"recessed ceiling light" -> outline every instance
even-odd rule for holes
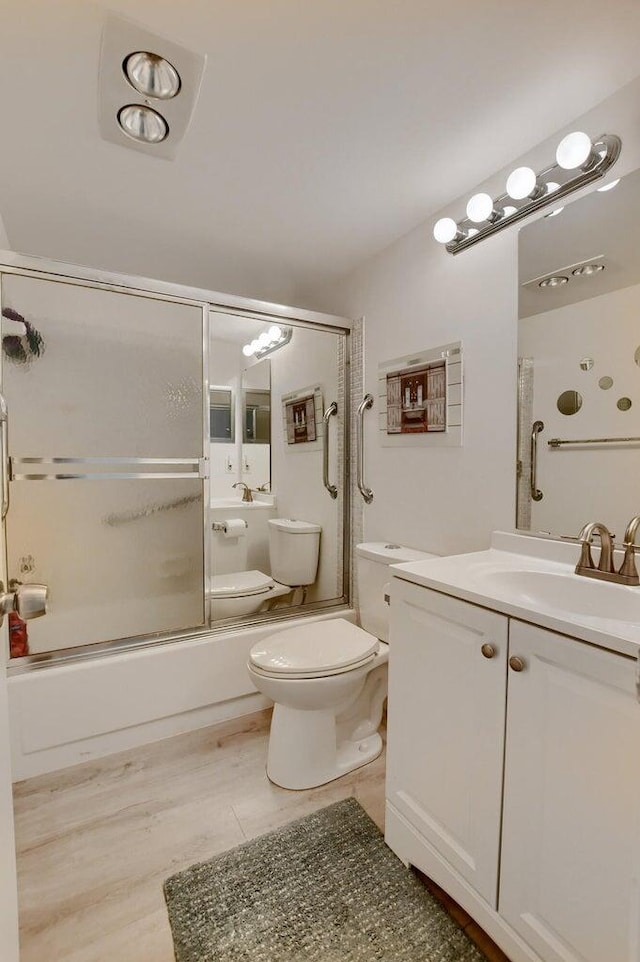
[[[180,77],[174,66],[167,60],[156,54],[145,51],[138,51],[128,55],[123,64],[123,69],[128,81],[138,92],[147,97],[164,100],[171,99],[179,93],[181,85]]]
[[[148,144],[158,144],[168,137],[169,129],[167,122],[158,112],[147,106],[133,104],[122,107],[117,116],[119,125],[126,135],[137,141]]]
[[[551,288],[562,286],[568,283],[569,279],[567,276],[557,275],[546,278],[539,282],[539,287],[544,288],[550,287]]]
[[[608,191],[612,189],[620,182],[620,178],[618,178],[596,189],[599,192],[604,192]]]
[[[592,263],[590,264],[581,265],[572,271],[574,276],[589,276],[602,271],[605,269],[605,265],[601,264]]]

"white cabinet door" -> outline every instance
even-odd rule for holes
[[[640,713],[635,684],[636,661],[532,626],[512,621],[510,627],[510,655],[522,658],[525,667],[519,672],[509,670],[505,797],[499,912],[546,962],[637,962],[640,958],[639,916],[640,912]]]
[[[387,800],[427,839],[491,906],[496,908],[504,737],[507,640],[507,617],[394,578],[392,588],[388,723]]]

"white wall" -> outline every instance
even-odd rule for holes
[[[466,197],[452,203],[350,275],[324,307],[354,316],[365,315],[365,390],[375,394],[378,362],[459,339],[463,340],[465,381],[463,447],[446,449],[386,448],[380,445],[375,407],[366,421],[366,473],[375,501],[365,509],[365,537],[370,540],[389,539],[436,552],[453,553],[486,548],[492,529],[515,527],[515,504],[517,320],[517,230],[509,229],[454,257],[431,239],[432,225],[439,216],[463,216]],[[540,170],[552,160],[558,140],[569,130],[584,129],[595,136],[607,131],[621,135],[624,150],[615,170],[619,176],[640,165],[640,78],[525,156],[515,160],[484,185],[469,184],[469,194],[484,188],[494,196],[502,192],[508,171],[522,162]]]
[[[638,480],[640,461],[637,445],[548,448],[546,441],[556,437],[567,439],[632,436],[640,436],[640,370],[633,359],[640,342],[640,285],[635,285],[521,320],[519,324],[519,355],[533,358],[533,418],[542,420],[545,428],[538,441],[537,482],[544,495],[541,501],[532,503],[532,529],[576,537],[586,520],[602,520],[621,540],[627,521],[639,511]],[[557,398],[564,390],[577,390],[584,399],[580,411],[570,416],[561,414],[557,407]],[[627,396],[632,400],[632,406],[627,412],[617,409],[617,399]],[[582,371],[578,364],[582,357],[591,357],[595,363],[590,371]],[[614,385],[608,390],[603,390],[597,385],[602,376],[611,376]]]
[[[8,237],[4,223],[0,213],[0,250],[11,250]]]

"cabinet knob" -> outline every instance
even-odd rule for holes
[[[496,653],[494,646],[488,643],[482,644],[481,650],[482,654],[485,658],[489,659],[493,658]]]
[[[525,661],[521,657],[517,656],[512,656],[509,660],[509,664],[512,670],[516,672],[520,672],[524,670],[525,666]]]

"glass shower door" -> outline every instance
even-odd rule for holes
[[[54,278],[10,272],[1,276],[2,334],[2,390],[8,406],[9,508],[6,520],[8,578],[43,583],[49,586],[49,609],[46,617],[28,623],[28,654],[34,655],[133,638],[164,636],[205,626],[204,563],[204,351],[208,318],[205,305]]]

